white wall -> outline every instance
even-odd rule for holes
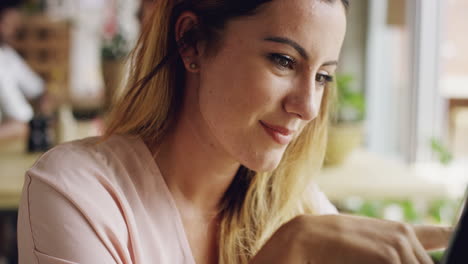
[[[358,1],[352,1],[351,4],[348,16],[348,23],[346,37],[343,46],[340,61],[340,65],[338,71],[345,74],[351,74],[355,77],[355,81],[353,84],[353,88],[364,91],[365,89],[366,40],[367,38],[368,0],[360,0]]]

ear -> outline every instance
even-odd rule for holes
[[[189,11],[184,11],[179,17],[176,22],[175,29],[175,35],[176,41],[178,45],[178,51],[183,61],[185,67],[187,71],[192,72],[198,72],[199,58],[199,53],[197,49],[197,45],[195,35],[196,34],[195,29],[198,24],[198,17],[194,13]]]

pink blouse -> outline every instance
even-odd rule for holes
[[[149,150],[140,138],[127,136],[113,136],[107,140],[98,144],[99,138],[89,138],[61,145],[44,154],[26,174],[21,203],[19,208],[18,231],[19,264],[67,264],[72,263],[95,264],[117,263],[122,264],[136,263],[140,264],[149,263],[173,264],[178,263],[195,264],[178,210],[167,186]],[[317,202],[317,213],[322,214],[336,214],[337,210],[314,184],[311,195]]]

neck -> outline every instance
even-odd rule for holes
[[[155,159],[170,190],[179,207],[191,208],[209,215],[218,211],[220,202],[239,168],[240,164],[221,148],[214,138],[207,129],[200,114],[196,105],[199,100],[193,100],[193,95],[187,95],[186,98],[191,98],[190,103],[187,99],[183,105],[177,122],[173,129],[158,147],[155,157]],[[186,90],[196,91],[196,89],[189,88]]]

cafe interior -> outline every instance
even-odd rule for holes
[[[347,34],[343,47],[334,85],[337,93],[329,123],[327,150],[323,167],[314,180],[341,213],[419,224],[452,225],[456,220],[468,183],[468,49],[468,36],[466,32],[468,1],[462,0],[352,0],[348,16]],[[128,58],[139,36],[141,25],[149,19],[149,14],[158,0],[26,0],[17,5],[18,13],[13,19],[18,25],[5,43],[16,52],[36,78],[29,81],[42,83],[42,91],[15,91],[18,101],[13,101],[2,89],[4,75],[8,76],[9,67],[0,53],[0,264],[18,263],[16,237],[17,212],[23,187],[25,173],[43,153],[60,144],[88,137],[100,136],[106,128],[106,115],[125,87],[129,67]],[[434,251],[431,255],[435,263],[439,263],[442,253]],[[0,24],[7,17],[0,14]]]

